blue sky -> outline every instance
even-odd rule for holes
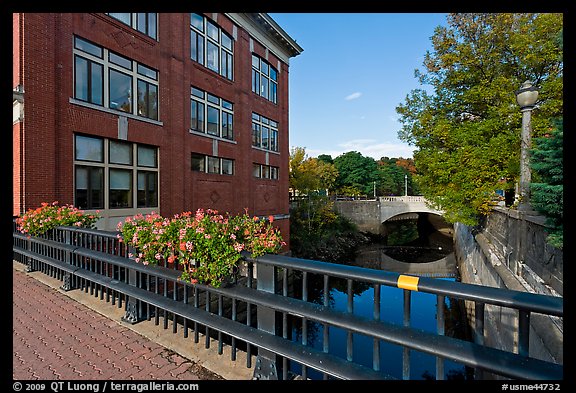
[[[412,157],[413,148],[398,139],[398,132],[401,128],[395,108],[403,102],[411,90],[423,87],[414,76],[414,69],[421,69],[425,53],[432,50],[431,38],[435,28],[440,25],[446,26],[446,14],[434,13],[269,13],[272,18],[305,50],[299,55],[290,59],[289,97],[290,147],[304,147],[308,156],[315,157],[320,154],[330,154],[334,158],[342,153],[354,150],[376,159],[383,157]]]

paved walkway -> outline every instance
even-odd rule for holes
[[[112,319],[108,318],[32,276],[42,273],[27,274],[19,267],[14,266],[13,273],[13,380],[53,380],[57,379],[70,380],[93,380],[100,379],[129,380],[177,380],[222,379],[222,378],[196,363],[153,341]]]

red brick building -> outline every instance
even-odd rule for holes
[[[289,60],[303,51],[267,14],[183,13],[71,13],[67,14],[13,13],[13,214],[18,215],[45,202],[57,201],[100,213],[99,229],[112,229],[127,216],[155,211],[165,216],[200,208],[211,208],[237,215],[247,208],[249,214],[266,216],[273,215],[285,238],[289,236],[288,208],[289,169],[288,84]]]

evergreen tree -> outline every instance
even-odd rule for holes
[[[547,223],[550,227],[548,239],[547,239],[550,244],[562,249],[563,245],[563,119],[557,121],[556,126],[549,135],[535,139],[535,148],[531,150],[531,166],[536,175],[540,178],[537,182],[531,182],[531,203],[533,208],[543,214],[547,217]]]

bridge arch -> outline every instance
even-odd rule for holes
[[[429,207],[425,198],[421,196],[404,196],[398,197],[391,196],[387,197],[379,197],[378,201],[380,205],[380,222],[384,223],[389,220],[417,218],[414,215],[418,213],[430,213],[442,216],[444,212]]]

